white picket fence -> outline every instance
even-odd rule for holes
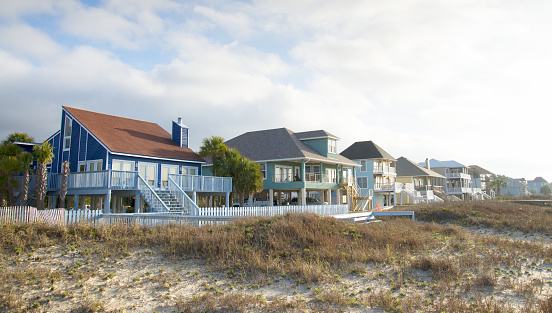
[[[348,207],[347,203],[342,205],[298,205],[274,206],[252,207],[221,207],[199,208],[197,216],[208,216],[212,217],[216,216],[223,217],[240,217],[257,216],[272,217],[278,215],[283,215],[289,213],[302,213],[309,212],[324,216],[343,214],[348,213]]]
[[[172,224],[190,224],[201,226],[225,223],[234,219],[243,217],[256,216],[272,217],[289,213],[300,213],[309,212],[324,216],[331,216],[348,213],[348,205],[317,205],[287,206],[257,207],[221,207],[199,208],[198,215],[164,214],[154,213],[119,214],[104,214],[99,210],[74,210],[58,209],[38,210],[32,207],[16,207],[0,208],[0,223],[19,223],[42,222],[52,225],[61,225],[84,224],[92,226],[109,223],[126,224],[135,224],[149,226]]]
[[[81,224],[96,225],[98,222],[102,212],[98,210],[76,210],[56,209],[38,210],[34,207],[20,206],[14,207],[6,207],[0,208],[0,223],[22,223],[43,222],[52,225],[58,225]]]

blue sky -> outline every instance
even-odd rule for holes
[[[540,176],[552,181],[552,162],[545,162],[552,150],[548,143],[551,95],[548,90],[552,68],[552,42],[548,40],[551,23],[552,3],[543,0],[525,1],[472,0],[316,1],[178,1],[156,0],[73,1],[28,0],[0,2],[0,131],[2,139],[12,131],[24,131],[42,141],[59,128],[61,105],[155,122],[169,130],[171,120],[181,117],[190,128],[192,148],[197,149],[205,137],[216,135],[230,139],[246,131],[283,127],[296,131],[324,129],[340,137],[339,152],[356,141],[372,140],[397,158],[403,156],[416,161],[432,158],[457,161],[466,165],[477,164],[495,173],[530,179]]]

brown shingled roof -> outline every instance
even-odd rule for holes
[[[202,158],[189,148],[180,147],[171,140],[171,135],[157,124],[153,123],[83,110],[64,106],[63,108],[76,119],[98,139],[112,152],[173,159],[205,162]]]

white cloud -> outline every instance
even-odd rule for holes
[[[35,58],[42,61],[60,54],[65,49],[54,41],[46,34],[39,30],[31,27],[25,24],[16,24],[8,26],[0,26],[0,46],[4,46],[15,53]]]
[[[242,12],[235,12],[229,13],[217,11],[211,8],[204,6],[196,6],[193,11],[204,16],[230,33],[236,38],[249,38],[254,31],[253,24],[253,20],[246,14]]]
[[[548,131],[547,108],[551,99],[547,86],[552,68],[552,42],[546,40],[551,23],[548,17],[552,4],[541,0],[527,2],[480,0],[448,2],[432,0],[402,1],[322,1],[184,2],[141,0],[120,0],[102,1],[94,8],[72,0],[54,2],[10,1],[0,3],[0,83],[0,93],[8,113],[0,117],[0,134],[6,134],[24,124],[39,139],[45,128],[58,128],[60,104],[156,122],[165,127],[180,114],[193,132],[195,145],[199,145],[202,138],[215,134],[229,138],[251,130],[284,127],[297,131],[323,128],[342,138],[339,150],[358,140],[373,140],[396,157],[403,156],[419,161],[429,157],[456,159],[462,163],[479,163],[490,170],[513,176],[543,176],[552,180],[552,168],[525,159],[527,155],[536,160],[552,152],[541,140]],[[28,124],[30,111],[48,122]],[[147,69],[137,69],[141,62],[148,64]],[[24,22],[29,18],[38,17],[32,24]]]
[[[54,12],[54,8],[53,1],[45,0],[18,0],[16,1],[0,1],[0,18],[5,18],[11,20],[18,20],[22,16],[31,14],[52,13]]]

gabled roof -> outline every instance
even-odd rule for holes
[[[299,139],[297,134],[286,128],[273,129],[248,132],[227,141],[224,143],[230,148],[235,148],[244,156],[254,161],[263,161],[303,159],[310,159],[317,160],[329,163],[342,164],[349,166],[359,166],[357,163],[337,154],[337,159],[328,158]]]
[[[190,149],[186,148],[180,147],[171,140],[171,135],[157,124],[149,122],[88,111],[64,106],[63,108],[109,149],[111,152],[154,157],[200,162],[205,162],[202,158]]]
[[[396,160],[396,159],[376,144],[371,141],[362,141],[360,142],[356,142],[343,151],[342,150],[341,155],[348,158],[352,160],[371,159],[383,159]]]
[[[298,139],[303,140],[311,139],[328,138],[336,140],[340,140],[338,139],[340,138],[326,131],[322,130],[314,130],[316,131],[311,131],[301,132],[295,133],[295,135]]]
[[[434,171],[427,169],[416,163],[404,157],[401,157],[397,159],[396,167],[397,177],[413,177],[426,176],[438,178],[445,178],[444,176]]]
[[[440,161],[448,167],[451,168],[461,168],[466,167],[466,166],[458,162],[453,160],[448,160],[450,161]]]
[[[477,165],[469,165],[468,168],[476,170],[479,174],[486,175],[493,174],[493,173]]]
[[[452,160],[448,161],[441,161],[434,159],[430,159],[429,162],[430,168],[451,168],[466,167],[464,165]],[[425,162],[419,162],[418,164],[425,167]]]
[[[537,183],[549,183],[542,177],[537,177],[533,180],[528,182]]]
[[[518,188],[527,187],[527,185],[524,181],[523,179],[519,178],[514,179],[512,178],[506,178],[505,180],[509,185],[510,183],[513,185],[508,187],[514,187]]]

